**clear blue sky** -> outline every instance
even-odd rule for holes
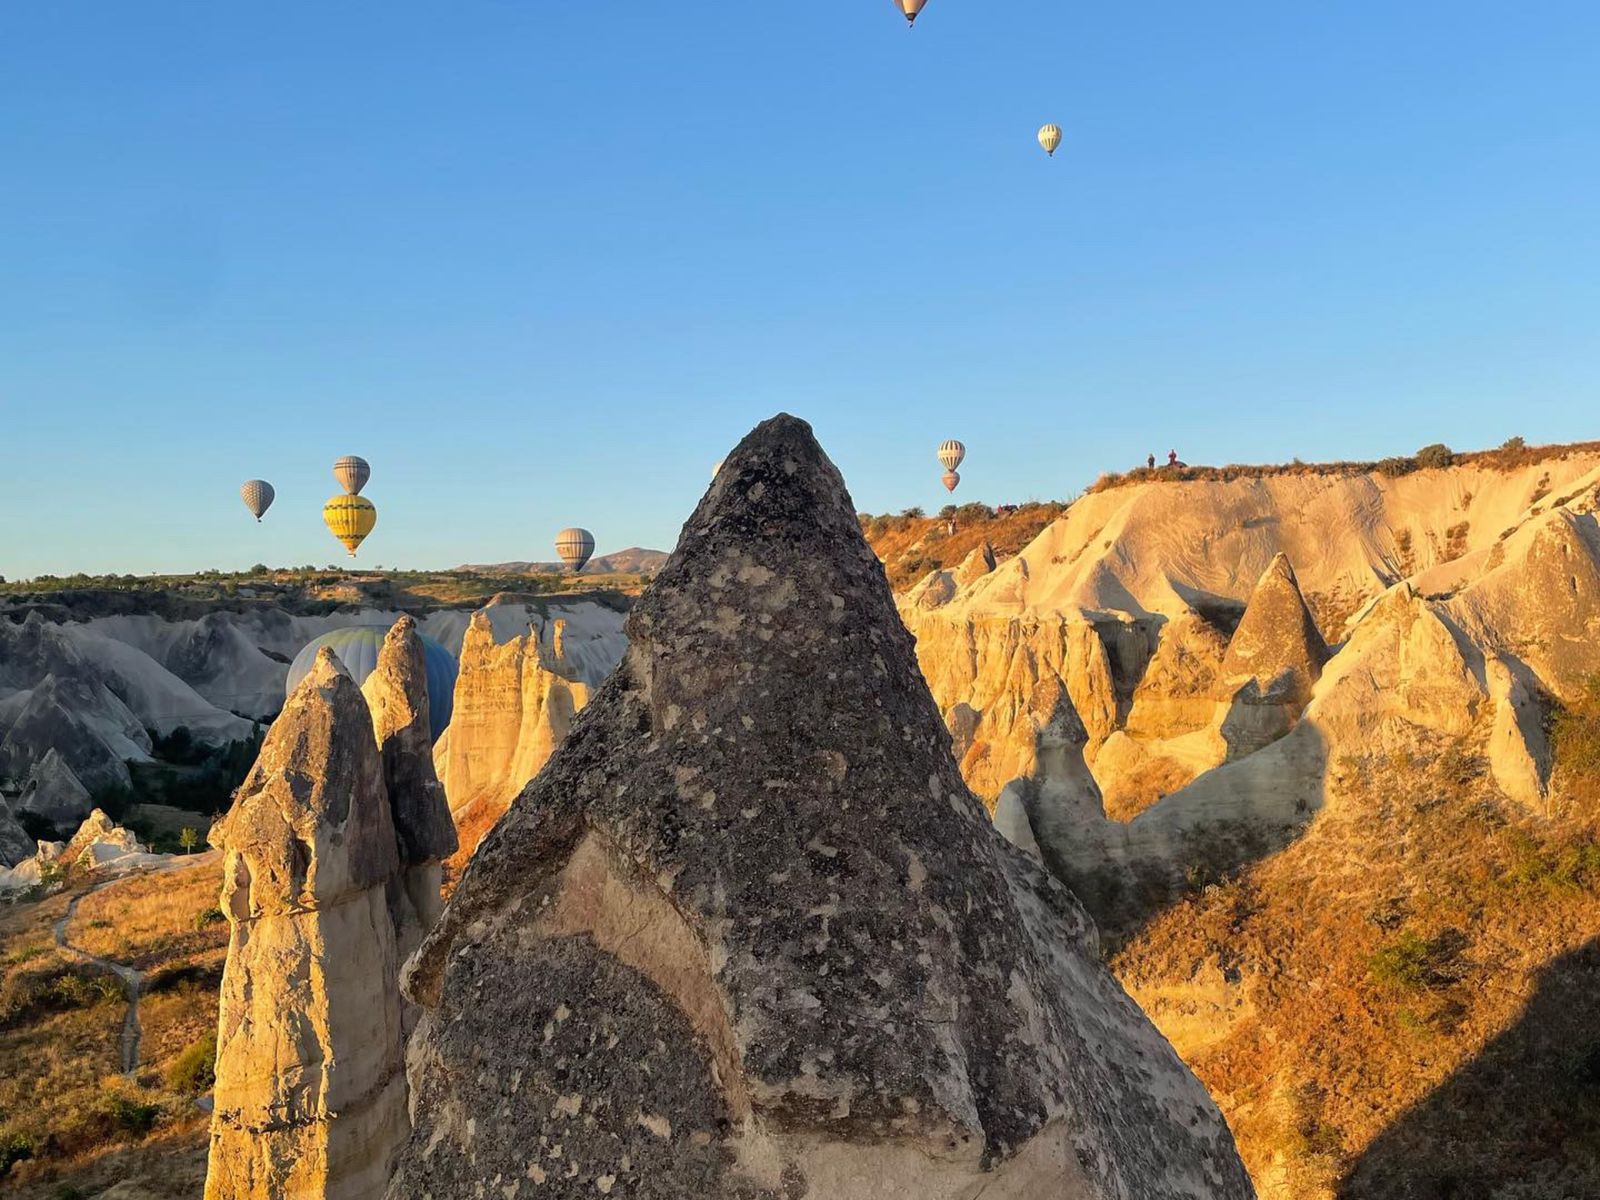
[[[888,0],[675,0],[218,4],[150,1],[0,7],[0,575],[342,561],[319,519],[337,454],[369,457],[380,521],[361,561],[413,567],[547,556],[557,528],[581,522],[608,548],[672,544],[716,460],[757,420],[783,408],[810,419],[866,511],[942,504],[934,446],[952,435],[972,447],[960,498],[993,502],[1072,496],[1098,473],[1176,447],[1192,463],[1379,456],[1441,439],[1459,447],[1600,436],[1600,12],[1595,0],[1349,0],[1336,4],[932,0],[912,32]],[[250,475],[276,483],[278,505],[258,528],[235,496]],[[1053,119],[1067,134],[1054,162],[1034,145],[1035,129]]]

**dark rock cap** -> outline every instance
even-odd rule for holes
[[[415,1042],[415,1133],[389,1196],[464,1194],[502,1178],[542,1181],[539,1195],[761,1196],[888,1195],[870,1171],[828,1184],[804,1147],[900,1151],[981,1175],[1029,1154],[1047,1129],[1059,1167],[1041,1179],[1089,1197],[1245,1197],[1250,1187],[1224,1124],[1204,1091],[1099,962],[1096,932],[1071,894],[1001,838],[963,782],[879,563],[863,539],[842,479],[802,421],[783,414],[760,425],[734,450],[684,529],[677,549],[628,620],[629,652],[559,750],[481,845],[443,919],[413,960],[407,989],[433,1011]]]
[[[403,863],[408,865],[442,860],[457,850],[457,836],[443,788],[438,779],[433,762],[425,654],[414,618],[403,614],[386,634],[375,669],[363,686],[383,761],[384,776]]]

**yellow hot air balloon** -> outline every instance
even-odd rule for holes
[[[895,0],[898,6],[906,17],[909,25],[913,26],[918,16],[926,5],[926,0]]]
[[[341,494],[330,498],[323,508],[323,518],[330,532],[345,545],[351,556],[355,556],[358,547],[374,528],[377,520],[376,508],[370,500],[359,495]]]
[[[1063,137],[1061,128],[1054,124],[1046,124],[1039,130],[1038,138],[1039,143],[1051,158],[1060,145]]]

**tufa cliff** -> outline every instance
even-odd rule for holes
[[[427,1009],[410,1054],[415,1127],[388,1196],[629,1196],[840,1200],[905,1197],[1235,1198],[1252,1194],[1228,1132],[1209,1098],[1100,964],[1096,931],[1067,891],[997,835],[961,778],[876,559],[862,540],[844,484],[803,423],[785,415],[762,424],[729,457],[654,586],[629,616],[629,651],[554,756],[483,842],[440,921],[408,966],[407,992]]]

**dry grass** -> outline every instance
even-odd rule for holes
[[[949,535],[946,516],[861,516],[860,521],[867,540],[884,565],[891,587],[898,591],[911,585],[933,570],[954,567],[973,551],[988,543],[1000,557],[1020,551],[1067,508],[1063,503],[1028,503],[1000,517],[984,505],[966,505],[957,509],[957,531]]]
[[[1139,764],[1134,770],[1118,778],[1103,791],[1103,806],[1107,816],[1116,821],[1127,822],[1165,797],[1174,793],[1193,781],[1195,772],[1173,759],[1153,756]]]
[[[193,1064],[195,1044],[215,1032],[217,995],[227,938],[227,925],[198,919],[217,904],[221,867],[212,859],[175,871],[130,878],[83,897],[68,930],[69,941],[94,954],[139,966],[147,975],[140,1011],[143,1033],[139,1066],[132,1080],[120,1077],[120,1037],[126,1006],[119,986],[39,989],[38,982],[53,974],[94,972],[65,964],[55,953],[50,926],[65,912],[70,893],[8,911],[0,920],[0,996],[44,995],[50,1004],[12,1005],[13,1020],[0,1021],[0,1061],[27,1066],[0,1076],[0,1143],[28,1153],[3,1174],[7,1194],[53,1200],[59,1195],[93,1195],[114,1183],[128,1183],[131,1195],[164,1200],[198,1196],[203,1182],[207,1119],[196,1106],[193,1087],[169,1079],[176,1065]]]
[[[1473,760],[1447,751],[1427,763],[1348,763],[1351,780],[1294,846],[1163,913],[1118,951],[1112,966],[1219,1100],[1263,1195],[1309,1200],[1481,1194],[1450,1190],[1450,1180],[1478,1179],[1485,1195],[1600,1195],[1600,1169],[1591,1156],[1562,1158],[1561,1140],[1600,1114],[1600,1092],[1567,1071],[1568,1057],[1595,1043],[1593,1008],[1572,1007],[1570,1017],[1540,1018],[1543,1048],[1466,1094],[1463,1084],[1517,1028],[1531,999],[1578,976],[1573,963],[1600,928],[1600,851],[1592,824],[1540,825],[1495,795]],[[1524,1185],[1531,1153],[1561,1164],[1556,1191],[1493,1190]],[[1197,1011],[1194,988],[1207,979],[1225,999]],[[1431,1127],[1414,1118],[1430,1106],[1460,1111]],[[1543,1072],[1543,1084],[1531,1093],[1514,1085]],[[1397,1129],[1409,1138],[1404,1159],[1394,1156]]]
[[[87,896],[79,905],[68,931],[69,941],[87,952],[146,970],[172,960],[226,949],[229,929],[218,908],[222,870],[213,855],[192,866],[130,879]]]
[[[1228,481],[1293,475],[1342,476],[1372,473],[1397,476],[1432,467],[1468,466],[1501,471],[1510,471],[1575,454],[1600,454],[1600,442],[1591,442],[1527,446],[1516,439],[1497,449],[1446,454],[1421,454],[1370,461],[1346,461],[1322,463],[1293,462],[1288,464],[1232,464],[1220,467],[1210,466],[1139,468],[1126,472],[1102,474],[1088,490],[1092,494],[1131,484],[1157,482]]]

